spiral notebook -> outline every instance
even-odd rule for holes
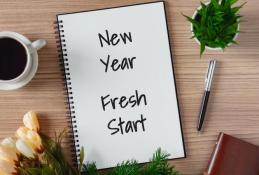
[[[156,150],[160,148],[170,154],[170,159],[185,158],[185,152],[179,111],[178,106],[172,60],[166,19],[164,2],[155,2],[103,9],[57,15],[57,20],[63,64],[68,98],[70,106],[70,113],[76,156],[79,157],[79,147],[84,146],[87,157],[85,161],[95,162],[98,169],[110,168],[125,160],[133,159],[141,163],[148,162]]]

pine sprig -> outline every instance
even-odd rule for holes
[[[43,156],[43,160],[45,161],[45,164],[49,166],[55,173],[55,175],[79,175],[79,174],[66,160],[62,151],[61,142],[66,132],[64,129],[64,131],[60,133],[61,134],[55,136],[55,140],[54,140],[43,134],[41,134],[41,136],[44,148],[45,148]]]
[[[34,160],[30,160],[25,157],[23,161],[24,165],[29,161],[29,166],[19,167],[19,175],[180,175],[175,169],[174,167],[170,165],[168,161],[169,155],[159,149],[154,153],[149,163],[145,164],[140,164],[135,160],[131,160],[125,161],[113,168],[108,170],[104,173],[99,173],[95,163],[90,163],[84,164],[84,149],[82,148],[80,152],[79,166],[76,168],[70,165],[66,160],[62,151],[61,144],[63,136],[64,138],[65,131],[60,134],[56,136],[54,140],[44,134],[40,134],[42,139],[42,143],[45,149],[43,155],[42,155]],[[35,163],[32,162],[35,161]]]
[[[135,161],[127,161],[117,165],[117,166],[108,172],[108,175],[180,175],[180,173],[179,172],[175,170],[174,166],[170,165],[167,159],[168,159],[170,155],[160,149],[158,149],[153,155],[153,156],[149,163],[140,165]],[[95,163],[91,163],[93,164],[88,164],[84,166],[83,165],[83,170],[82,175],[99,175],[99,174],[95,165]]]
[[[245,5],[245,3],[239,6],[233,7],[233,5],[239,0],[211,0],[208,6],[201,2],[201,9],[199,9],[197,14],[194,19],[188,16],[184,15],[188,21],[192,23],[193,27],[193,36],[199,40],[200,44],[200,57],[204,52],[206,46],[213,48],[220,48],[224,49],[231,43],[236,43],[234,40],[235,35],[240,32],[238,28],[239,23],[242,16],[238,14],[240,9]]]
[[[94,163],[86,163],[88,164],[83,164],[82,166],[82,170],[81,175],[99,175],[99,174],[97,170],[96,164]]]
[[[169,164],[167,160],[168,159],[170,155],[165,152],[162,152],[161,149],[158,149],[154,154],[152,159],[151,159],[150,163],[147,164],[145,168],[144,166],[144,173],[142,174],[149,175],[178,175],[180,174],[176,171],[175,171],[174,167]]]
[[[133,160],[132,161],[128,161],[122,162],[123,163],[117,165],[109,174],[110,175],[139,175],[140,173],[140,167],[137,162],[138,161]]]

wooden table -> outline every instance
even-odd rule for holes
[[[169,29],[172,46],[177,85],[182,117],[184,137],[187,151],[187,158],[179,160],[172,161],[176,168],[184,174],[192,175],[201,174],[205,168],[208,161],[217,136],[221,130],[255,144],[259,145],[259,12],[259,5],[258,0],[247,0],[247,3],[241,11],[244,21],[241,25],[241,33],[238,38],[239,45],[234,45],[224,51],[208,51],[200,60],[199,55],[199,47],[193,40],[189,39],[191,35],[189,24],[180,13],[191,15],[199,4],[199,0],[167,0],[166,6]],[[67,125],[65,97],[63,94],[63,82],[59,66],[53,24],[56,18],[56,14],[60,13],[102,8],[136,3],[146,1],[136,0],[109,1],[95,0],[43,0],[39,1],[17,0],[0,0],[0,31],[6,30],[15,31],[25,35],[32,40],[43,38],[48,41],[48,45],[39,52],[39,69],[34,79],[24,88],[14,91],[0,91],[0,137],[1,139],[14,133],[18,126],[22,124],[22,115],[29,110],[34,110],[39,113],[43,132],[46,132],[53,135],[54,131],[60,131]],[[196,133],[196,126],[197,116],[203,91],[204,78],[209,58],[216,58],[219,62],[212,91],[204,133],[200,134]],[[69,157],[69,140],[65,139],[64,146],[67,154]],[[246,1],[241,0],[240,3]]]

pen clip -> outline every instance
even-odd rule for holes
[[[211,86],[213,77],[216,64],[216,60],[210,60],[209,64],[208,69],[205,80],[205,91],[210,91]]]

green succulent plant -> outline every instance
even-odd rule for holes
[[[192,38],[197,38],[200,43],[200,57],[204,52],[206,46],[213,48],[220,48],[224,49],[231,43],[236,43],[234,40],[235,35],[239,32],[239,26],[241,15],[239,15],[239,11],[245,3],[239,6],[232,7],[239,0],[211,0],[207,5],[201,2],[201,8],[197,10],[197,14],[194,18],[184,15],[187,19],[192,25],[193,34]]]

